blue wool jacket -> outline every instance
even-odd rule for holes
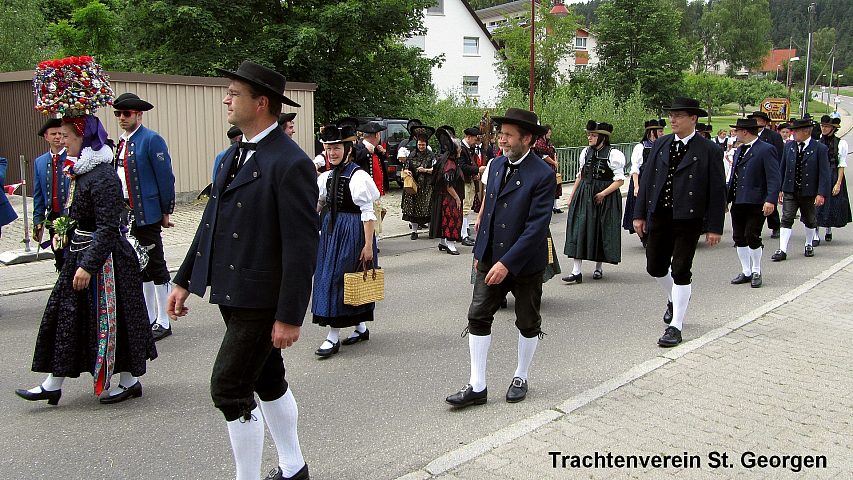
[[[5,189],[0,188],[0,226],[10,223],[17,218],[17,214],[7,198],[5,193]],[[7,161],[5,157],[0,157],[0,187],[4,186],[7,166]]]
[[[49,151],[35,159],[34,166],[33,198],[33,224],[38,225],[44,222],[52,207],[52,197],[53,185],[57,180],[53,176],[53,162],[52,155]],[[61,214],[67,214],[66,202],[70,184],[70,178],[63,174],[62,170],[66,155],[64,148],[59,157],[59,161],[56,169],[58,180],[57,192]]]
[[[128,194],[132,202],[135,221],[139,226],[159,223],[164,214],[170,214],[174,211],[175,201],[175,178],[172,171],[171,159],[165,141],[158,133],[141,125],[127,142],[127,160],[125,165],[128,181]],[[113,165],[117,166],[118,156]]]

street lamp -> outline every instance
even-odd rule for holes
[[[788,89],[788,100],[790,104],[791,97],[791,63],[795,61],[799,61],[801,59],[797,56],[788,59],[787,70],[786,80],[786,84]]]
[[[844,76],[843,74],[837,74],[836,79],[837,77],[837,81],[836,100],[836,104],[838,103],[838,99],[840,92],[840,78]],[[831,87],[831,82],[830,84],[830,89]]]
[[[536,5],[535,0],[531,0],[531,34],[530,57],[529,88],[529,109],[532,113],[534,110],[534,74],[535,52],[535,27]],[[559,17],[564,17],[569,13],[562,0],[554,0],[554,5],[550,11],[550,14]]]
[[[812,27],[812,17],[814,16],[816,9],[816,3],[810,3],[808,10],[808,41],[806,65],[805,80],[803,96],[803,107],[801,111],[801,116],[804,117],[808,112],[809,90],[811,59],[811,53],[813,36]]]
[[[779,68],[780,70],[781,66],[780,64],[777,64],[776,68],[776,72],[774,81],[777,82],[778,82]]]

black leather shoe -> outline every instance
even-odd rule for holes
[[[817,237],[813,239],[812,246],[814,247],[818,247],[820,244],[820,239]]]
[[[119,403],[132,398],[138,398],[142,396],[142,386],[139,380],[135,384],[129,387],[119,386],[122,390],[120,393],[112,396],[101,397],[98,401],[102,404],[110,404]]]
[[[786,252],[785,252],[781,250],[777,250],[771,257],[772,261],[777,262],[786,260],[787,256]]]
[[[155,342],[160,340],[168,336],[172,335],[172,331],[171,327],[166,328],[155,322],[152,326],[152,334]]]
[[[335,343],[329,348],[319,348],[315,351],[315,355],[322,357],[329,357],[339,352],[341,341]]]
[[[417,232],[412,232],[410,236],[411,240],[417,240],[419,235],[418,234]]]
[[[757,273],[753,273],[751,277],[751,287],[754,288],[760,288],[762,285],[762,278],[761,274]]]
[[[510,403],[516,403],[525,399],[528,391],[528,382],[520,377],[514,377],[510,385],[506,394],[506,401]]]
[[[597,270],[594,270],[592,278],[595,280],[599,280],[603,278],[603,271],[599,269],[595,269]]]
[[[806,245],[804,249],[804,256],[807,257],[813,257],[814,255],[814,249],[812,245]]]
[[[36,393],[32,393],[25,389],[16,389],[15,392],[18,396],[26,400],[31,401],[47,400],[49,405],[57,405],[61,396],[61,389],[50,391],[45,390],[39,385],[40,392]]]
[[[365,332],[358,332],[356,329],[351,336],[345,339],[341,343],[344,345],[351,345],[359,342],[360,341],[369,341],[369,330],[365,330]]]
[[[734,285],[748,283],[750,282],[750,277],[742,273],[741,272],[738,276],[733,279],[732,279],[730,283]]]
[[[558,208],[554,208],[553,211],[554,214],[562,214],[563,212],[562,210]]]
[[[275,469],[271,470],[264,480],[310,480],[309,475],[307,464],[305,464],[297,473],[290,477],[284,477],[282,471],[280,467],[276,467]]]
[[[460,255],[460,252],[457,250],[453,250],[448,247],[446,251],[448,254],[453,255]]]
[[[461,241],[461,245],[470,247],[475,245],[475,240],[470,237],[466,237]]]
[[[780,237],[780,230],[778,229],[773,229],[770,238],[777,239]]]
[[[832,233],[826,233],[824,238],[827,243],[833,242],[832,241]]]
[[[562,277],[562,281],[569,283],[581,284],[583,281],[582,273],[577,273],[579,274],[573,274],[568,276]]]
[[[666,328],[664,335],[657,341],[659,346],[667,348],[676,346],[682,342],[682,338],[681,331],[674,327],[670,326]]]
[[[473,405],[481,405],[487,403],[487,388],[480,392],[474,392],[472,386],[469,384],[458,392],[451,395],[446,398],[446,402],[456,407],[464,408]]]
[[[668,301],[667,306],[665,312],[663,316],[663,320],[666,325],[670,324],[673,319],[673,306],[672,302]]]
[[[449,250],[447,246],[443,244],[438,244],[438,247],[439,251],[447,251]]]

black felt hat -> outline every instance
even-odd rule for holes
[[[355,142],[357,138],[355,130],[352,126],[347,124],[343,126],[331,125],[326,125],[320,129],[319,141],[323,144],[334,144],[348,142]]]
[[[832,127],[838,129],[841,125],[841,118],[833,118],[828,115],[823,115],[820,120],[820,126],[827,126]]]
[[[240,65],[236,71],[231,71],[223,69],[217,68],[216,71],[227,78],[242,81],[248,83],[286,104],[295,107],[302,107],[300,105],[284,95],[286,87],[286,78],[282,75],[268,68],[245,59]]]
[[[697,123],[695,129],[698,132],[705,132],[707,128],[707,126],[703,123]]]
[[[602,123],[598,123],[593,120],[589,120],[586,126],[585,130],[589,133],[594,133],[608,136],[608,137],[612,134],[613,128],[611,124],[603,122]]]
[[[708,112],[700,107],[699,101],[686,97],[674,97],[671,105],[669,106],[662,107],[663,110],[668,111],[684,111],[692,115],[696,115],[700,117],[704,117],[708,116]]]
[[[421,119],[413,118],[408,121],[406,125],[406,130],[410,132],[411,132],[412,127],[422,125]]]
[[[739,118],[736,120],[736,124],[732,125],[730,123],[729,127],[734,128],[743,129],[747,129],[760,128],[758,124],[754,118]]]
[[[41,127],[38,132],[38,137],[43,137],[47,130],[51,128],[58,128],[62,126],[62,120],[58,118],[50,118]]]
[[[789,128],[793,130],[807,128],[813,128],[814,122],[809,118],[804,118],[802,119],[796,119],[791,123]]]
[[[378,133],[387,129],[387,127],[380,124],[376,122],[370,121],[358,126],[357,130],[364,133],[373,134]]]
[[[238,136],[242,136],[242,132],[240,128],[236,126],[232,126],[227,132],[226,136],[230,139]]]
[[[761,118],[765,120],[766,122],[770,122],[772,121],[768,114],[764,112],[760,111],[756,111],[746,117],[749,119],[754,118]]]
[[[652,119],[644,122],[644,130],[652,130],[663,129],[666,125],[665,120],[661,119],[660,120],[656,119]]]
[[[523,128],[538,137],[546,134],[547,130],[539,122],[538,116],[533,112],[527,110],[516,108],[509,108],[506,112],[504,116],[492,117],[492,122],[499,124],[513,124]]]
[[[335,125],[340,128],[340,127],[349,126],[356,132],[361,122],[357,118],[353,117],[343,117],[335,122]]]
[[[412,137],[420,139],[421,137],[425,137],[425,140],[427,140],[436,133],[436,129],[432,127],[418,124],[413,126],[409,129],[409,132]]]
[[[441,153],[445,153],[453,151],[456,147],[454,141],[453,142],[454,137],[449,129],[444,127],[440,127],[434,131],[439,144]]]
[[[155,107],[151,104],[141,99],[134,93],[127,92],[122,94],[114,100],[112,105],[115,110],[124,111],[134,110],[135,111],[149,111]]]
[[[294,121],[294,120],[296,116],[296,112],[286,112],[288,113],[283,113],[279,116],[278,123],[280,126],[283,125],[288,122]]]
[[[463,133],[468,136],[473,136],[477,137],[481,135],[481,130],[477,127],[470,127],[465,129]]]

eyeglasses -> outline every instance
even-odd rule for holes
[[[670,111],[668,115],[670,119],[675,119],[686,118],[690,116],[692,116],[691,115],[685,112],[674,111]]]
[[[113,115],[117,118],[125,117],[129,117],[135,114],[140,113],[139,111],[131,110],[116,110]]]

